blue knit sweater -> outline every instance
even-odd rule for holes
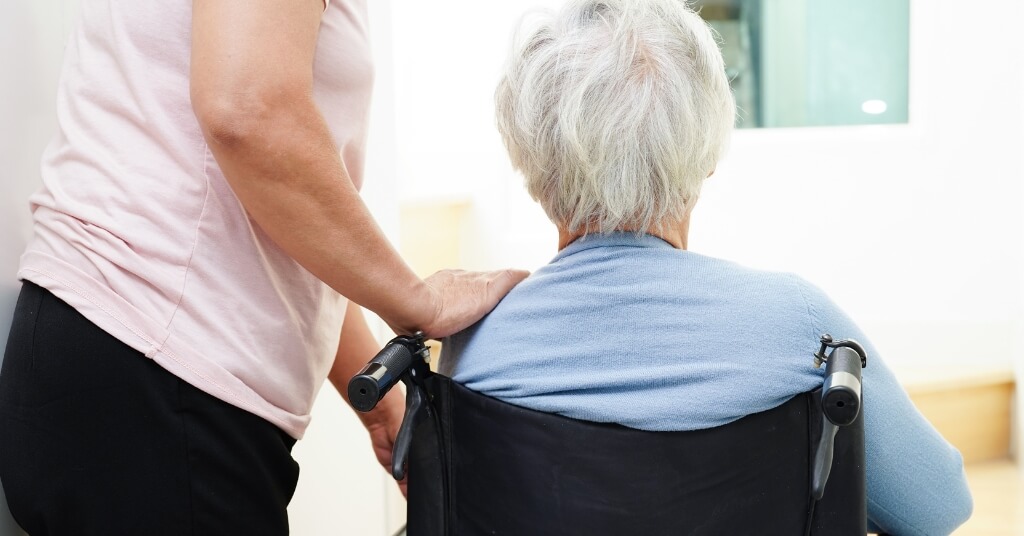
[[[968,518],[973,507],[960,456],[918,412],[865,335],[824,293],[795,275],[752,270],[733,263],[679,250],[653,236],[618,233],[606,236],[590,235],[568,245],[554,259],[512,290],[491,314],[470,328],[444,341],[441,370],[472,390],[530,409],[598,422],[613,422],[644,430],[695,430],[723,425],[747,415],[777,407],[795,395],[821,385],[823,369],[814,369],[812,359],[822,333],[859,340],[869,353],[869,365],[863,372],[867,465],[868,511],[870,525],[890,533],[929,536],[948,534]]]

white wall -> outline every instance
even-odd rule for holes
[[[825,288],[866,329],[889,362],[902,369],[936,361],[973,367],[1009,367],[1015,350],[1011,334],[1021,310],[1021,146],[1024,142],[1018,18],[1022,7],[1014,0],[984,0],[970,4],[969,12],[986,14],[984,26],[965,31],[966,7],[951,0],[912,2],[910,125],[737,131],[730,152],[704,190],[692,224],[691,249],[755,266],[796,272]],[[493,125],[491,98],[516,14],[537,1],[517,0],[486,4],[460,0],[442,10],[418,3],[405,4],[395,14],[399,163],[404,190],[413,200],[431,196],[472,198],[477,204],[475,223],[479,233],[466,265],[538,267],[554,254],[555,232],[522,190],[519,178],[510,169]],[[852,252],[841,262],[828,261],[829,250],[841,246]],[[474,24],[453,24],[452,12]]]

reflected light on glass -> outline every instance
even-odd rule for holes
[[[887,109],[887,105],[885,101],[874,99],[862,102],[861,108],[863,112],[872,115],[878,115],[884,113]]]

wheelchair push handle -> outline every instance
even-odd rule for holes
[[[854,423],[859,415],[861,406],[861,369],[867,366],[867,358],[865,350],[855,340],[846,340],[834,341],[830,335],[825,334],[821,336],[821,349],[814,355],[816,368],[826,362],[825,377],[821,393],[822,425],[821,437],[815,453],[811,487],[812,498],[816,501],[822,498],[830,475],[833,462],[835,437],[840,428]],[[825,355],[828,348],[832,349],[831,354]]]
[[[348,394],[351,405],[359,411],[366,412],[371,411],[377,404],[415,363],[417,359],[424,361],[429,359],[429,351],[425,345],[422,331],[413,335],[395,337],[356,375],[348,383]]]

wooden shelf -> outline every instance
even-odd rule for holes
[[[962,369],[958,371],[949,370],[905,380],[904,384],[912,400],[919,410],[951,444],[958,448],[967,464],[1007,458],[1010,454],[1011,432],[1015,387],[1015,378],[1011,370],[966,371]]]

